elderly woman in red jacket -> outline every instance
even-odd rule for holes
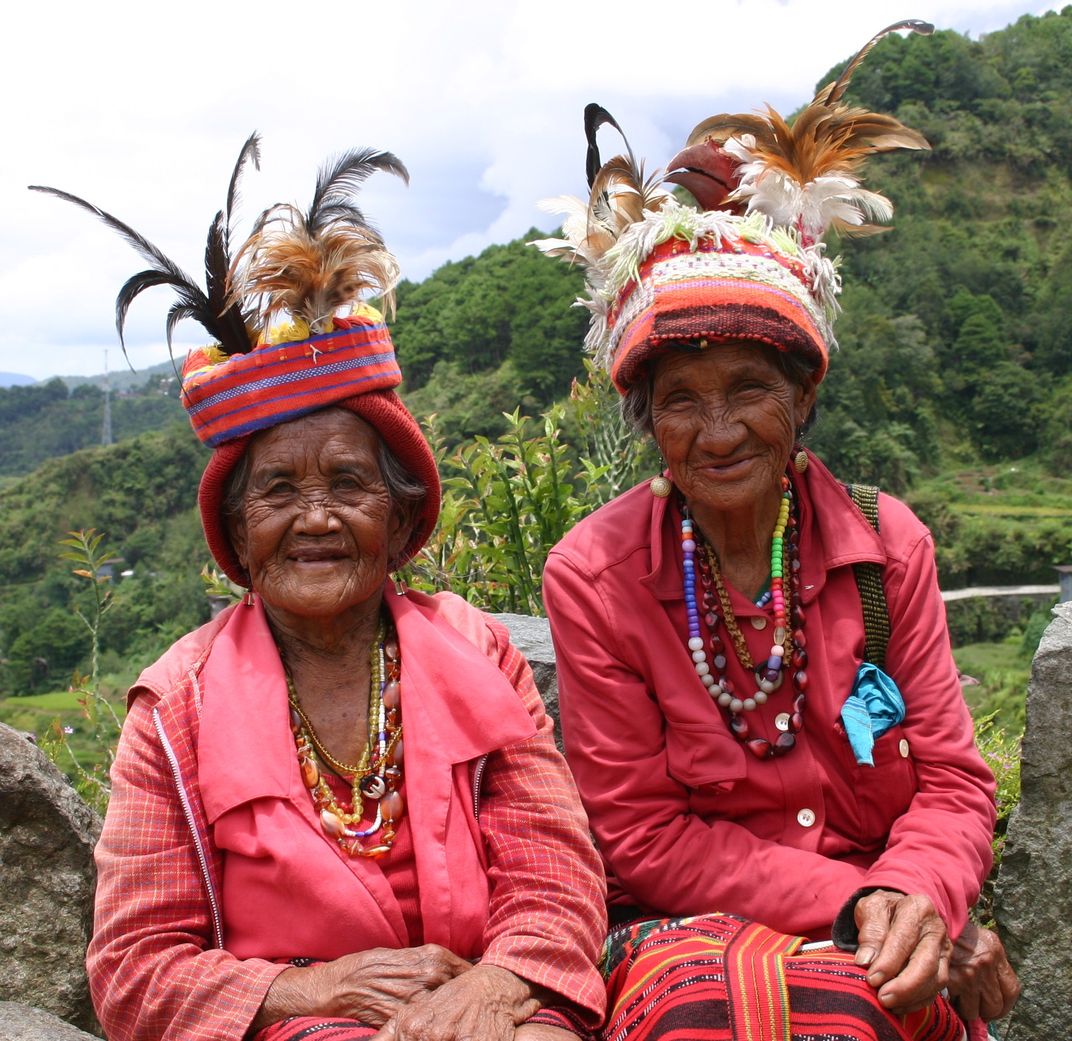
[[[347,198],[349,189],[374,169],[405,170],[387,153],[352,152],[322,173],[311,209],[271,209],[233,262],[228,254],[229,212],[212,226],[207,294],[127,228],[154,267],[128,284],[120,298],[120,316],[138,288],[167,281],[180,291],[179,312],[199,317],[220,345],[191,355],[184,370],[183,399],[198,437],[214,448],[198,496],[209,548],[225,573],[250,591],[242,602],[174,645],[132,688],[97,859],[99,876],[88,970],[97,1012],[111,1041],[319,1037],[332,1039],[550,1041],[582,1034],[601,1019],[605,994],[594,962],[605,928],[602,875],[580,806],[528,668],[502,626],[453,595],[428,596],[396,586],[387,576],[417,552],[435,524],[441,492],[430,446],[394,392],[401,377],[383,317],[354,300],[363,287],[388,295],[398,274],[393,259]],[[291,321],[279,332],[269,322],[282,309]]]
[[[542,244],[587,265],[593,315],[589,343],[623,395],[624,413],[654,439],[666,463],[665,473],[626,493],[578,524],[549,555],[543,594],[557,649],[563,731],[568,756],[611,880],[612,921],[624,924],[609,939],[610,1007],[607,1038],[838,1038],[961,1037],[962,1025],[939,993],[948,983],[966,1019],[1003,1014],[1016,985],[995,937],[970,925],[967,917],[991,863],[993,781],[975,748],[949,645],[929,533],[904,505],[882,494],[870,520],[821,462],[799,446],[828,363],[837,273],[822,251],[821,234],[830,219],[862,225],[885,201],[859,188],[855,167],[865,152],[926,143],[900,124],[831,102],[829,91],[796,121],[796,151],[778,137],[780,117],[716,117],[697,129],[692,146],[672,164],[700,205],[687,205],[640,176],[629,153],[599,168],[592,138],[609,114],[589,106],[591,203],[565,221],[566,240]],[[809,132],[829,166],[793,173],[792,161],[808,154]],[[860,590],[886,601],[866,624]]]

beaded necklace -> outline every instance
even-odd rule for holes
[[[370,655],[370,685],[368,715],[368,743],[359,764],[350,767],[329,755],[300,704],[293,680],[284,662],[290,706],[290,721],[303,782],[309,791],[324,831],[348,856],[382,857],[392,848],[404,810],[404,801],[400,789],[403,778],[403,752],[400,695],[400,657],[397,636],[381,622]],[[350,782],[352,803],[349,811],[340,805],[323,776],[317,757]],[[364,798],[375,800],[377,805],[374,821],[365,829],[358,828],[364,816]],[[380,832],[377,844],[366,846],[361,841]]]
[[[735,617],[716,554],[697,532],[684,505],[681,526],[684,589],[689,633],[688,645],[696,672],[713,699],[728,712],[731,732],[759,759],[780,757],[796,746],[796,734],[802,730],[807,687],[804,615],[799,605],[799,570],[797,525],[791,481],[783,475],[778,518],[772,535],[769,604],[773,612],[774,639],[766,662],[754,663]],[[793,705],[784,730],[773,743],[764,738],[754,737],[743,713],[752,712],[780,687],[787,671],[792,671]],[[725,646],[717,631],[721,620],[739,663],[756,676],[756,689],[750,696],[740,697],[725,673],[727,662]],[[701,625],[700,601],[709,638],[705,642]]]

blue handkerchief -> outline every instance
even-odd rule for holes
[[[875,741],[890,728],[903,720],[905,713],[904,701],[894,680],[872,663],[864,662],[859,668],[851,694],[843,706],[841,716],[852,749],[858,764],[874,765],[872,751]]]

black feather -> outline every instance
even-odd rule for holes
[[[214,334],[226,354],[247,353],[254,347],[248,331],[253,322],[252,315],[239,302],[230,300],[230,274],[232,263],[230,243],[234,209],[237,205],[239,180],[247,162],[251,162],[258,170],[260,161],[259,136],[255,131],[243,145],[230,178],[224,210],[217,213],[209,229],[205,253],[206,286],[209,306],[218,324]],[[181,318],[173,318],[169,312],[169,344],[172,327]],[[190,314],[184,314],[180,317],[197,317]]]
[[[256,169],[260,170],[260,140],[259,135],[256,131],[251,134],[242,147],[229,183],[225,207],[225,233],[224,244],[226,251],[230,254],[230,235],[234,211],[238,198],[238,184],[246,162],[252,162]]]
[[[380,170],[395,174],[408,184],[409,176],[405,165],[392,153],[366,149],[353,149],[333,160],[319,171],[311,205],[305,216],[305,225],[308,232],[314,236],[333,223],[347,223],[372,230],[362,213],[350,200],[361,184],[373,173]]]
[[[602,166],[597,140],[597,133],[602,125],[608,124],[614,127],[622,137],[629,155],[633,159],[632,151],[623,131],[612,115],[598,103],[593,102],[586,105],[584,112],[584,127],[587,144],[586,165],[586,173],[589,190],[592,188],[595,178]]]
[[[142,291],[153,286],[165,284],[172,286],[180,295],[180,299],[193,308],[192,315],[211,333],[212,316],[206,295],[189,276],[154,245],[129,226],[95,205],[68,192],[45,186],[30,186],[31,190],[42,192],[75,204],[87,210],[124,238],[153,266],[148,270],[138,273],[125,283],[116,299],[116,321],[121,345],[126,356],[123,328],[127,311],[131,303]]]

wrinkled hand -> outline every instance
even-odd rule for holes
[[[477,965],[427,994],[419,997],[399,1009],[371,1041],[513,1041],[516,1028],[540,1008],[532,986],[507,970],[489,965]]]
[[[860,899],[854,908],[859,934],[856,964],[868,967],[867,982],[877,989],[880,1003],[896,1015],[903,1015],[926,1007],[948,983],[952,946],[945,925],[928,897],[922,894],[908,895],[891,891],[879,890]]]
[[[277,978],[268,991],[254,1026],[259,1028],[292,1015],[319,1015],[355,1019],[374,1027],[380,1027],[409,1002],[417,1000],[474,967],[468,962],[439,945],[427,944],[416,948],[393,949],[378,948],[345,956],[304,968],[288,969]]]
[[[1020,985],[1015,972],[1008,961],[1004,947],[996,933],[969,922],[954,945],[950,964],[948,988],[958,1012],[967,1022],[978,1018],[987,1021],[1001,1018],[1008,1014],[1020,994]]]

